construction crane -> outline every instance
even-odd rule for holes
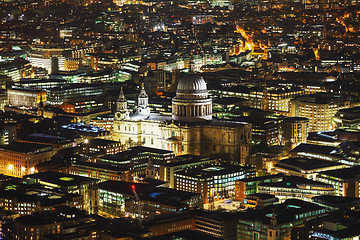
[[[136,202],[137,200],[137,206],[138,204],[137,208],[138,220],[139,226],[142,226],[143,222],[142,216],[140,216],[142,212],[142,207],[140,201],[140,200],[136,191],[136,187],[135,185],[131,185],[131,188],[133,193],[135,197]]]

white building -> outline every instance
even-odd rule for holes
[[[212,119],[212,101],[208,94],[207,86],[203,78],[199,75],[192,73],[179,80],[177,87],[176,96],[172,101],[172,116],[167,116],[151,114],[148,105],[148,97],[142,87],[138,100],[137,112],[134,114],[129,114],[125,97],[122,90],[117,105],[117,111],[115,115],[113,133],[113,139],[122,143],[128,146],[143,145],[149,147],[157,148],[174,151],[176,155],[185,154],[192,154],[208,156],[212,155],[232,160],[244,164],[249,156],[251,141],[251,124],[238,122],[222,121]]]

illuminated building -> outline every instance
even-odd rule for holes
[[[34,108],[38,108],[41,103],[46,103],[47,97],[47,95],[45,91],[37,90],[33,90],[17,88],[11,88],[13,89],[8,89],[7,93],[8,97],[8,102],[9,106],[18,107]]]
[[[306,143],[307,138],[308,134],[308,124],[309,120],[307,118],[293,117],[288,117],[290,118],[285,118],[282,122],[282,141],[285,142],[285,147],[286,145],[289,151],[301,143]]]
[[[53,190],[46,189],[40,186],[36,186],[24,184],[14,184],[10,183],[1,188],[0,194],[0,206],[5,210],[12,211],[17,213],[21,215],[28,215],[37,212],[45,210],[50,210],[56,206],[63,205],[83,209],[84,201],[83,203],[84,196],[77,194],[72,194],[64,193],[55,189]]]
[[[273,175],[258,177],[254,177],[237,180],[235,182],[235,195],[234,199],[241,201],[243,201],[248,195],[252,195],[258,193],[258,188],[259,184],[264,183],[276,182],[282,180],[283,178],[283,174],[275,174],[277,175]]]
[[[283,203],[271,206],[268,206],[261,209],[250,210],[242,212],[238,212],[237,217],[237,239],[266,239],[270,240],[291,239],[291,232],[294,227],[303,227],[307,221],[317,218],[326,214],[326,209],[316,204],[296,199],[289,199]]]
[[[261,91],[257,89],[246,88],[242,87],[232,87],[230,88],[225,88],[218,90],[212,90],[213,92],[218,94],[224,97],[237,97],[247,99],[250,101],[249,106],[251,107],[268,111],[272,111],[280,113],[287,115],[289,111],[289,106],[290,100],[297,96],[304,95],[304,90],[294,89],[271,88],[266,87]]]
[[[235,239],[236,233],[236,222],[237,218],[236,213],[231,212],[213,211],[207,211],[198,209],[194,210],[195,220],[195,227],[196,231],[204,233],[210,236],[216,237],[220,239],[228,240]]]
[[[25,79],[21,79],[20,81],[14,83],[14,86],[21,88],[32,88],[46,90],[50,88],[66,85],[67,81],[62,79],[38,79],[33,78],[27,79],[29,78]]]
[[[357,208],[357,210],[360,206],[360,198],[351,197],[335,196],[324,195],[322,196],[317,196],[312,198],[313,202],[325,207],[331,211],[334,211],[344,209],[352,209]]]
[[[213,23],[214,21],[214,16],[212,15],[197,15],[192,17],[192,23],[195,24],[200,24]]]
[[[323,218],[309,222],[307,229],[311,229],[311,231],[307,231],[307,236],[309,236],[313,239],[335,239],[333,240],[341,239],[345,239],[354,240],[359,239],[360,233],[359,223],[360,215],[358,211],[354,211],[347,209],[343,209],[339,211],[333,211],[329,213],[329,215]]]
[[[113,180],[122,181],[133,181],[133,175],[131,170],[128,166],[122,167],[124,166],[117,166],[106,164],[99,162],[76,161],[71,163],[71,165],[68,171],[71,174],[79,176],[84,176],[100,180],[101,181]]]
[[[44,68],[48,70],[48,72],[52,72],[53,69],[54,71],[54,67],[58,69],[59,70],[63,70],[64,68],[64,63],[65,59],[64,54],[65,51],[70,51],[71,49],[70,48],[54,47],[42,45],[32,45],[31,48],[32,50],[28,58],[32,66],[40,68]],[[57,59],[56,63],[52,60]],[[53,64],[55,64],[58,66],[53,66]]]
[[[255,172],[254,168],[250,167],[245,167],[237,165],[225,164],[209,164],[207,165],[199,166],[195,166],[178,171],[174,173],[175,178],[174,187],[179,190],[200,193],[203,195],[204,203],[208,203],[229,197],[235,195],[235,181],[237,180],[255,176]]]
[[[335,115],[333,120],[334,122],[334,126],[336,129],[341,128],[347,128],[356,130],[360,129],[360,107],[353,107],[355,108],[343,109],[338,111]]]
[[[341,151],[339,148],[332,146],[317,145],[315,144],[302,143],[289,152],[289,157],[295,157],[311,158],[324,160],[342,163],[343,164],[352,165],[352,162],[347,160],[341,155]]]
[[[274,171],[288,175],[297,176],[315,180],[318,175],[319,174],[324,171],[333,170],[339,169],[347,167],[347,165],[331,161],[319,159],[296,157],[298,158],[291,158],[280,160],[274,167]]]
[[[203,202],[200,194],[181,191],[157,186],[149,184],[144,184],[116,181],[107,181],[105,182],[99,183],[99,197],[100,211],[115,216],[123,216],[128,215],[140,218],[144,218],[165,213],[178,212],[184,211],[194,207],[201,207]],[[132,185],[135,188],[139,198],[137,201],[132,190]],[[177,196],[176,200],[173,196]]]
[[[15,60],[3,63],[0,63],[0,75],[5,75],[11,78],[13,82],[17,82],[18,81],[22,78],[29,75],[29,71],[31,68],[29,62],[22,59],[22,60],[16,59],[18,60]]]
[[[74,71],[78,70],[82,63],[82,59],[66,58],[64,61],[64,71]]]
[[[310,144],[317,145],[331,146],[335,147],[339,145],[342,141],[339,137],[334,134],[338,132],[343,132],[342,130],[336,130],[334,131],[327,131],[313,132],[309,133],[308,137],[306,142]],[[338,134],[341,135],[347,135],[345,131],[344,132],[346,134]]]
[[[71,124],[61,126],[61,130],[64,134],[69,136],[73,136],[76,134],[80,135],[82,137],[81,141],[86,141],[90,139],[98,138],[105,139],[109,139],[110,137],[110,133],[103,129],[96,126],[90,125],[88,125],[80,122],[78,123],[69,123]]]
[[[86,142],[82,143],[81,147],[82,149],[82,153],[84,154],[99,153],[104,155],[111,154],[116,154],[123,151],[123,148],[120,143],[115,141],[102,139],[91,139]]]
[[[99,157],[95,162],[87,162],[77,161],[72,164],[70,171],[72,174],[84,176],[99,179],[103,181],[110,180],[115,180],[132,181],[145,175],[145,170],[150,160],[154,165],[156,174],[156,178],[159,178],[159,165],[163,165],[172,162],[174,158],[173,152],[165,150],[137,146],[116,154],[112,154]]]
[[[162,236],[169,233],[176,232],[188,229],[195,231],[195,219],[192,212],[178,212],[176,213],[164,214],[162,215],[154,216],[150,219],[146,220],[145,224],[147,229],[152,232],[153,236]]]
[[[75,146],[76,144],[74,140],[75,139],[69,138],[61,137],[57,135],[53,135],[38,133],[34,132],[36,133],[25,134],[27,135],[22,135],[21,140],[21,142],[32,143],[39,144],[43,144],[56,147],[56,149],[60,150],[61,149],[71,148]]]
[[[46,171],[24,176],[24,183],[29,184],[38,184],[42,185],[46,188],[53,189],[60,189],[67,193],[80,194],[84,199],[84,209],[89,213],[93,214],[98,212],[98,191],[97,186],[98,180],[86,177],[63,173],[51,171]]]
[[[57,106],[65,111],[65,112],[70,113],[80,114],[83,113],[87,113],[105,109],[104,103],[100,101],[92,99],[85,99],[84,98],[80,99],[67,101],[63,103],[59,106]]]
[[[212,106],[214,111],[225,112],[227,112],[232,111],[244,106],[249,106],[249,100],[241,98],[233,97],[225,97],[221,98],[218,98],[213,100],[213,106]]]
[[[289,111],[289,103],[292,98],[305,94],[303,90],[293,89],[274,89],[265,87],[264,91],[258,91],[250,90],[249,98],[250,100],[250,107],[258,108],[259,109],[284,113]]]
[[[338,96],[324,95],[317,95],[303,96],[291,101],[291,116],[298,117],[303,117],[309,119],[309,131],[318,131],[331,130],[334,128],[333,123],[333,118],[338,111],[345,108],[350,108],[350,102],[343,99]]]
[[[6,124],[2,124],[4,125],[0,126],[0,145],[5,145],[17,141],[17,124],[12,123],[8,123]]]
[[[95,84],[70,84],[72,85],[68,85],[59,87],[55,87],[48,90],[47,99],[47,103],[51,105],[57,105],[61,104],[67,99],[86,97],[93,96],[97,96],[103,93],[104,89],[103,90],[103,85]]]
[[[354,167],[341,169],[326,171],[319,173],[316,180],[320,182],[329,184],[333,185],[335,190],[335,194],[339,196],[350,197],[359,197],[359,187],[360,173],[360,169],[359,165]]]
[[[272,194],[260,193],[257,193],[246,196],[246,197],[240,205],[241,208],[244,209],[253,208],[257,209],[265,207],[271,205],[279,203],[279,199],[273,195]]]
[[[0,145],[0,158],[2,159],[0,163],[0,169],[1,173],[7,175],[17,177],[21,177],[28,174],[35,173],[36,170],[35,167],[37,163],[47,161],[56,153],[56,150],[51,146],[39,144],[23,143],[16,142],[6,145]]]
[[[172,233],[164,234],[166,235],[157,236],[149,238],[149,240],[165,240],[174,239],[191,240],[195,239],[200,240],[220,240],[223,238],[219,238],[212,236],[208,235],[208,234],[197,231],[193,231],[188,229],[184,230],[178,231]]]
[[[96,226],[95,223],[94,215],[88,215],[83,211],[74,208],[59,206],[53,210],[40,212],[30,215],[23,216],[18,218],[14,221],[15,228],[14,229],[14,239],[40,239],[38,240],[47,239],[67,239],[70,231],[72,237],[80,237],[88,239],[98,239],[100,234],[99,229],[105,226]]]
[[[256,145],[256,144],[260,144],[264,146],[268,146],[279,145],[280,143],[280,137],[281,133],[280,126],[280,121],[276,119],[263,117],[259,116],[252,116],[248,117],[235,117],[232,119],[243,122],[248,122],[251,124],[252,128],[252,143]]]
[[[232,121],[221,121],[212,119],[212,101],[208,94],[206,84],[203,78],[195,74],[190,74],[178,82],[176,97],[172,98],[172,117],[152,114],[148,105],[148,98],[143,88],[138,98],[138,102],[137,113],[130,115],[127,109],[127,103],[122,91],[117,104],[117,111],[115,114],[113,134],[113,139],[127,145],[130,143],[140,144],[146,146],[174,151],[176,155],[189,154],[206,156],[218,154],[244,164],[247,160],[249,155],[251,139],[251,125],[247,123],[236,122]]]
[[[98,116],[95,118],[90,120],[90,125],[93,125],[103,129],[111,133],[113,132],[113,123],[114,115],[110,114],[108,115],[104,115]]]
[[[160,180],[168,182],[170,184],[170,188],[174,188],[175,186],[175,179],[174,174],[178,171],[196,166],[199,166],[213,164],[217,162],[217,160],[205,157],[198,156],[192,155],[180,155],[175,157],[175,160],[170,162],[171,163],[159,163],[159,178]]]
[[[315,181],[300,177],[294,176],[285,176],[282,181],[275,182],[269,183],[261,183],[258,187],[259,193],[271,194],[277,197],[281,202],[287,199],[294,198],[307,201],[311,201],[311,197],[322,195],[334,195],[334,188],[331,184],[327,184]]]

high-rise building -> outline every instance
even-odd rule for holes
[[[339,96],[320,94],[315,94],[317,95],[312,95],[300,97],[292,100],[290,106],[291,116],[296,117],[301,117],[309,119],[309,132],[318,131],[330,130],[334,129],[333,122],[333,118],[339,109],[351,108],[350,101],[344,99]]]
[[[306,143],[307,138],[308,134],[308,125],[309,121],[307,118],[295,117],[288,117],[290,118],[285,118],[282,123],[282,142],[286,144],[285,145],[289,151],[301,143]]]

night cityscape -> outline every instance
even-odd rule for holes
[[[21,240],[297,240],[313,239],[334,240],[360,240],[360,0],[8,0],[0,1],[0,239]]]

